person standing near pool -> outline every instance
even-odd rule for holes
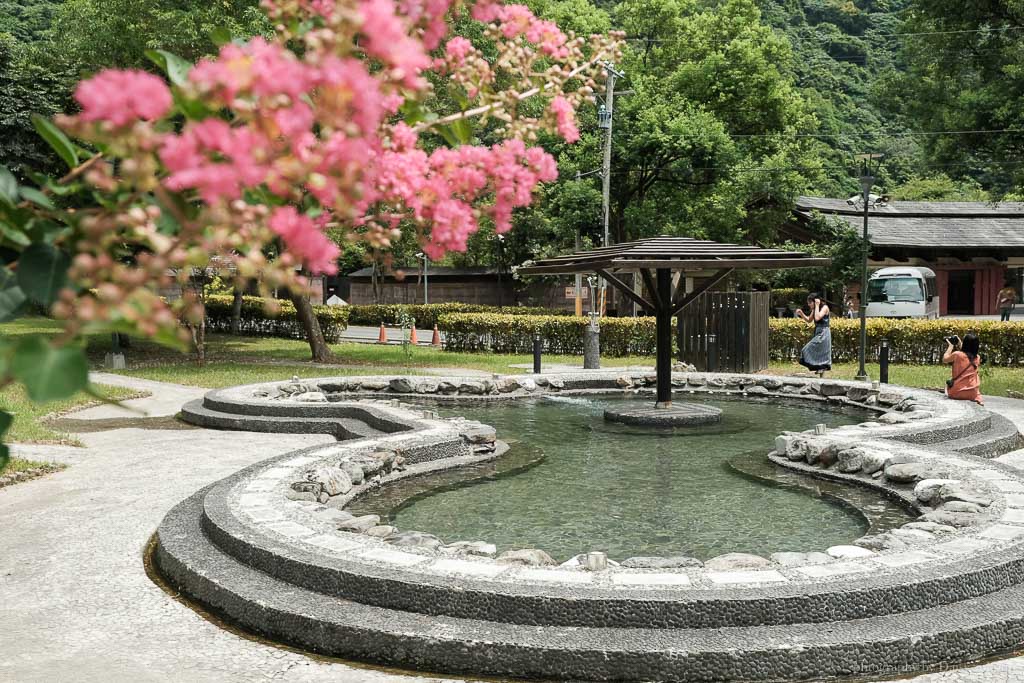
[[[1004,287],[997,293],[997,307],[1000,313],[1000,321],[1005,322],[1009,321],[1017,301],[1017,294],[1016,290],[1008,280]]]
[[[825,372],[831,370],[831,352],[830,309],[815,292],[808,295],[807,302],[811,313],[805,314],[801,308],[796,311],[798,317],[808,323],[814,325],[814,333],[810,341],[802,348],[799,363],[808,369],[817,373],[820,378]]]

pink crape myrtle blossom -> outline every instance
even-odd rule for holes
[[[207,119],[189,125],[181,135],[166,138],[160,152],[160,157],[170,173],[163,183],[171,190],[196,189],[205,203],[213,204],[222,199],[238,199],[244,188],[259,185],[266,179],[268,168],[264,159],[270,144],[256,132],[248,128],[232,128],[227,122],[217,119]]]
[[[578,141],[580,136],[575,120],[575,110],[571,104],[563,96],[557,96],[551,100],[549,107],[555,116],[557,131],[564,138],[566,142],[571,143]]]
[[[340,254],[338,246],[326,236],[310,217],[299,213],[293,206],[276,208],[271,215],[268,223],[273,232],[282,238],[288,250],[302,259],[309,270],[314,273],[335,274],[337,270],[336,260]]]
[[[156,76],[142,71],[109,69],[101,72],[95,76],[79,83],[74,92],[74,97],[82,109],[79,117],[82,121],[91,122],[105,121],[116,127],[128,125],[140,119],[152,121],[164,117],[173,105],[171,92],[163,80]]]
[[[603,60],[617,61],[619,35],[579,37],[535,16],[526,5],[489,0],[261,0],[276,34],[228,44],[190,69],[185,82],[169,87],[158,77],[138,71],[107,70],[80,84],[75,93],[82,113],[57,119],[61,127],[101,151],[73,176],[105,199],[98,207],[74,213],[72,283],[53,312],[74,332],[95,321],[130,323],[142,333],[178,332],[178,320],[202,321],[202,309],[190,285],[191,273],[208,268],[212,256],[240,281],[256,282],[266,297],[277,286],[299,291],[306,286],[298,269],[334,274],[340,250],[334,240],[361,241],[375,258],[386,260],[388,249],[410,231],[431,258],[466,249],[469,238],[485,224],[502,233],[511,229],[515,210],[533,202],[539,185],[557,179],[555,158],[534,143],[542,132],[557,133],[570,142],[579,138],[574,110],[592,98]],[[454,143],[477,120],[502,141],[488,145]],[[453,19],[466,13],[484,25],[472,39],[450,34]],[[431,111],[445,100],[434,96],[435,89],[458,94],[458,111]],[[154,292],[176,284],[185,293],[180,301],[165,302]],[[267,257],[278,244],[283,248],[278,258]]]
[[[424,45],[409,35],[406,21],[395,13],[395,3],[390,0],[364,0],[360,3],[359,12],[362,18],[361,32],[365,39],[363,46],[368,55],[385,61],[395,69],[406,86],[416,88],[422,87],[423,82],[419,74],[431,64]]]

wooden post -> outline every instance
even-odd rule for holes
[[[656,270],[657,290],[657,310],[656,314],[657,336],[657,364],[656,368],[657,376],[657,399],[656,408],[670,408],[672,403],[672,386],[671,381],[672,355],[672,341],[671,318],[673,309],[671,269],[660,268]]]

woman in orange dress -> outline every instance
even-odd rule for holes
[[[946,394],[949,398],[957,400],[972,400],[983,406],[983,401],[980,391],[980,381],[978,369],[982,361],[979,354],[980,342],[976,334],[970,333],[965,335],[958,348],[954,348],[953,344],[947,340],[947,348],[943,356],[943,363],[952,364],[952,379],[947,384]]]

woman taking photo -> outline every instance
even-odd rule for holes
[[[831,335],[829,323],[830,309],[815,292],[808,295],[807,302],[811,313],[805,314],[801,308],[796,311],[798,317],[808,323],[814,325],[814,333],[811,339],[803,348],[801,352],[799,363],[821,377],[825,371],[831,370]]]
[[[978,369],[982,361],[979,354],[980,344],[978,336],[972,332],[965,335],[962,341],[955,337],[947,338],[947,348],[943,356],[942,361],[947,364],[952,364],[952,379],[947,381],[946,395],[951,399],[960,400],[972,400],[983,406],[983,401],[980,391],[980,382]]]

